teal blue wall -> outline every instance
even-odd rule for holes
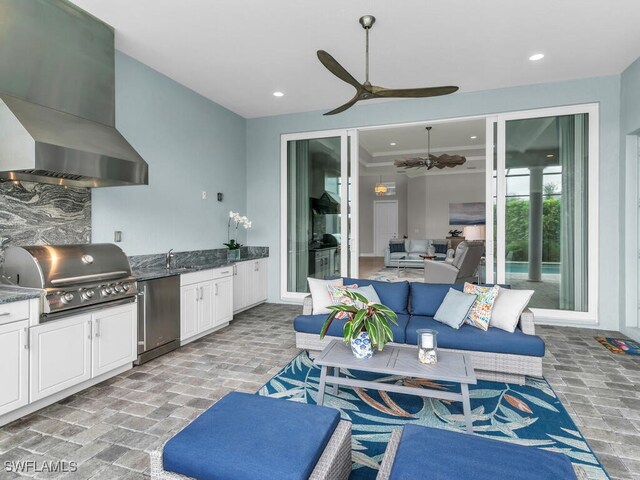
[[[221,248],[227,237],[227,211],[232,210],[246,213],[246,120],[126,55],[116,52],[116,124],[120,131],[149,164],[149,186],[105,188],[93,190],[93,242],[113,242],[113,230],[123,231],[123,242],[119,245],[130,255],[165,252],[171,248],[182,250]],[[224,203],[219,203],[216,199],[216,192],[224,192]],[[208,192],[208,200],[202,200],[200,194],[203,190]]]
[[[638,167],[637,136],[640,132],[640,58],[627,68],[621,75],[621,120],[620,125],[621,163],[622,175],[624,182],[620,190],[621,206],[620,213],[623,223],[624,230],[620,231],[621,244],[620,249],[630,261],[622,262],[620,272],[620,279],[621,285],[619,302],[624,313],[621,317],[620,330],[640,342],[640,329],[638,325],[638,267],[637,254],[640,247],[638,240]]]
[[[288,133],[431,120],[566,105],[598,102],[600,106],[600,164],[599,175],[600,197],[600,304],[599,319],[601,327],[618,329],[619,303],[609,299],[617,298],[620,281],[618,273],[621,260],[618,232],[621,226],[618,214],[620,201],[620,77],[616,75],[579,80],[460,94],[424,100],[407,100],[357,106],[342,114],[329,117],[322,116],[322,112],[311,112],[247,120],[247,207],[249,216],[256,220],[248,238],[251,244],[269,246],[271,250],[269,269],[269,301],[280,301],[280,273],[280,134]]]

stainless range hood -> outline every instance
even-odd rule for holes
[[[114,33],[110,27],[66,0],[0,0],[0,179],[21,180],[81,187],[99,187],[148,183],[148,165],[115,128]]]

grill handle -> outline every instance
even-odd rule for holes
[[[123,270],[110,272],[85,275],[80,276],[68,277],[56,279],[51,280],[51,284],[55,286],[74,285],[79,283],[83,283],[91,281],[95,281],[115,279],[122,278],[130,275],[130,272]]]

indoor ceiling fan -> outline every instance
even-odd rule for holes
[[[464,156],[443,154],[444,155],[437,156],[430,153],[430,133],[432,126],[426,127],[428,139],[427,157],[416,157],[412,158],[395,160],[393,164],[397,167],[402,167],[406,169],[413,168],[417,168],[426,167],[428,171],[433,168],[444,169],[446,166],[452,168],[458,165],[462,165],[466,162],[466,158]]]
[[[390,89],[373,85],[369,82],[369,31],[375,22],[375,17],[371,15],[364,15],[359,20],[366,33],[366,71],[365,82],[361,84],[327,52],[323,50],[317,50],[317,56],[321,63],[332,73],[340,79],[356,88],[355,95],[349,102],[323,115],[332,115],[345,111],[359,101],[377,98],[417,98],[447,95],[456,92],[459,88],[456,86],[448,86],[402,89]]]

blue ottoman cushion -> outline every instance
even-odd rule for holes
[[[432,329],[438,332],[437,341],[438,347],[450,349],[522,355],[543,357],[545,353],[545,343],[541,338],[535,335],[524,334],[519,328],[513,334],[497,328],[490,328],[485,332],[466,323],[456,330],[433,319],[433,317],[412,315],[408,323],[405,334],[405,343],[417,345],[417,329]]]
[[[225,396],[165,444],[163,455],[163,465],[165,470],[201,480],[253,480],[257,478],[279,480],[301,480],[309,477],[340,420],[340,413],[335,409],[237,392],[233,392]]]
[[[326,313],[319,315],[299,315],[294,320],[294,331],[304,333],[319,334],[322,326],[327,317]],[[393,341],[397,343],[405,343],[405,330],[409,320],[409,315],[399,314],[397,320],[398,325],[390,324],[393,335]],[[343,329],[347,319],[334,319],[327,332],[328,336],[338,337],[343,338]]]
[[[456,480],[460,479],[487,480],[507,479],[516,480],[575,480],[576,477],[570,461],[565,455],[534,448],[452,431],[408,424],[404,428],[390,475],[390,480],[411,480],[423,478],[433,480]]]

